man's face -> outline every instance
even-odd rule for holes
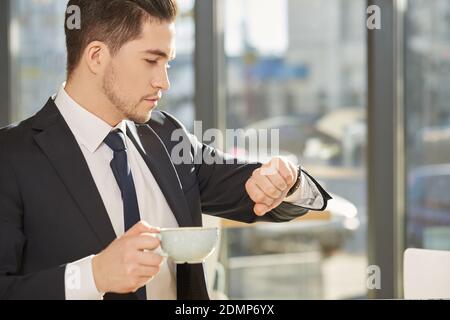
[[[162,92],[168,90],[170,86],[167,70],[169,62],[175,58],[175,27],[173,23],[167,22],[149,21],[144,23],[141,37],[125,44],[111,60],[105,71],[103,81],[103,89],[105,94],[110,101],[127,119],[139,123],[145,123],[149,121],[151,117],[151,112],[157,105],[162,96]]]

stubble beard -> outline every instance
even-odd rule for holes
[[[112,105],[122,114],[129,120],[139,124],[143,124],[149,121],[151,116],[151,112],[140,114],[138,111],[138,106],[141,101],[133,101],[130,99],[128,99],[124,96],[120,96],[119,93],[123,91],[117,87],[117,76],[114,67],[111,63],[105,71],[105,75],[103,81],[103,89],[104,93]]]

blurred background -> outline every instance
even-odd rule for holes
[[[313,0],[179,0],[181,13],[177,23],[177,57],[170,70],[172,86],[161,105],[193,130],[194,120],[202,120],[204,128],[238,129],[280,129],[280,154],[294,157],[336,197],[325,213],[313,213],[289,224],[248,226],[222,221],[221,248],[210,262],[210,290],[234,299],[333,299],[394,298],[402,296],[402,257],[404,249],[411,247],[450,250],[450,0]],[[0,4],[0,126],[20,121],[36,113],[65,80],[64,12],[67,2],[60,0],[3,0]],[[367,9],[373,3],[381,8],[381,30],[370,30],[366,27]],[[367,282],[369,264],[381,267],[381,288],[371,288]]]

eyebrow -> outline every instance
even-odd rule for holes
[[[160,50],[156,49],[150,49],[148,50],[144,50],[144,53],[147,53],[159,56],[166,59],[170,60],[174,60],[176,57],[176,55],[173,56],[169,58],[167,54],[167,53],[164,52]]]

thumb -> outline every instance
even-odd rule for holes
[[[263,216],[268,212],[270,211],[270,208],[267,206],[263,204],[256,204],[254,207],[254,211],[257,216]]]

